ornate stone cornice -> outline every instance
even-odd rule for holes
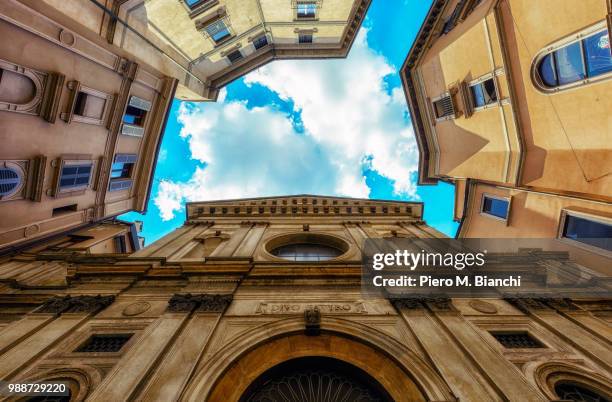
[[[185,294],[174,294],[168,303],[167,312],[188,313],[193,311],[202,312],[206,312],[223,313],[229,305],[233,298],[231,294],[219,295],[221,294],[194,294],[189,293]]]
[[[560,312],[582,310],[577,306],[568,298],[554,298],[532,297],[515,297],[505,297],[504,300],[511,304],[522,312],[526,314],[533,312],[549,310],[554,310]]]
[[[53,314],[72,313],[96,313],[112,304],[115,298],[113,295],[105,296],[98,295],[96,296],[72,296],[68,295],[63,297],[53,297],[42,304],[39,308],[34,311],[36,313],[49,313]]]

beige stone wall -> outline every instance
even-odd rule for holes
[[[457,299],[390,303],[385,299],[365,298],[360,289],[360,248],[364,238],[394,235],[427,237],[439,235],[421,221],[421,204],[304,196],[188,204],[188,224],[132,256],[73,257],[69,266],[61,260],[53,262],[60,268],[46,281],[39,279],[37,289],[13,289],[8,281],[0,285],[0,378],[4,380],[51,380],[61,378],[69,383],[75,400],[236,400],[264,370],[293,358],[316,355],[338,359],[359,368],[381,384],[395,400],[456,400],[543,401],[557,398],[551,388],[560,378],[578,381],[605,392],[610,389],[609,306],[596,300],[567,304],[552,301],[512,302],[496,299],[477,300]],[[295,263],[271,256],[267,251],[278,236],[318,235],[328,235],[347,244],[344,255],[327,262]],[[25,272],[43,272],[40,264],[50,264],[40,252],[35,260],[26,254],[0,261],[0,275],[28,283]],[[119,351],[90,353],[74,351],[93,334],[133,334]],[[545,346],[537,349],[505,349],[490,333],[497,331],[527,331]],[[321,313],[320,335],[305,336],[304,312],[316,306]],[[209,255],[197,258],[185,257],[185,251],[212,238],[223,239]],[[37,312],[33,310],[55,295],[55,304],[43,304]],[[288,213],[270,208],[288,206]],[[84,295],[103,295],[111,298],[88,298]],[[68,294],[77,299],[56,299]],[[326,213],[315,208],[333,208]],[[214,295],[225,295],[214,303]]]

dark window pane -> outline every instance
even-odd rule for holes
[[[600,75],[612,71],[612,57],[607,29],[585,39],[584,44],[585,53],[587,64],[587,72],[589,77]]]
[[[297,8],[297,14],[298,18],[315,18],[316,14],[316,3],[312,2],[314,3],[298,3]]]
[[[596,221],[569,215],[566,218],[563,236],[567,238],[587,244],[610,251],[612,251],[612,225]]]
[[[563,85],[581,80],[585,78],[585,72],[580,42],[576,42],[560,49],[554,52],[557,68],[557,72],[559,85]]]
[[[255,49],[259,49],[267,45],[268,44],[267,37],[264,35],[262,35],[254,40],[253,43]]]
[[[480,107],[485,105],[485,97],[482,88],[483,87],[479,84],[470,87],[471,90],[474,107]]]
[[[505,200],[489,197],[485,197],[484,202],[483,208],[483,212],[503,219],[507,219],[509,202]]]
[[[62,171],[62,176],[70,175],[75,174],[77,173],[77,169],[79,169],[75,166],[71,166],[67,167],[64,167]]]
[[[144,125],[144,118],[146,114],[146,111],[132,106],[128,106],[124,115],[123,120],[124,123],[140,126]]]
[[[483,90],[483,92],[486,105],[487,104],[495,103],[497,101],[497,97],[494,79],[491,78],[481,83]]]
[[[549,87],[555,87],[558,85],[554,62],[554,56],[552,53],[545,56],[540,62],[538,69],[539,74],[543,84]]]
[[[294,261],[323,261],[332,259],[343,253],[336,248],[324,245],[301,243],[299,244],[292,244],[279,247],[275,249],[272,253],[277,256],[283,258]]]
[[[240,50],[235,50],[227,55],[227,56],[231,63],[233,63],[243,58],[242,54]]]
[[[299,43],[311,43],[313,42],[313,38],[312,34],[299,34]]]

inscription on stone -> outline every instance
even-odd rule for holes
[[[360,302],[354,302],[352,303],[322,303],[318,304],[310,303],[260,303],[256,309],[255,314],[299,314],[304,312],[305,310],[317,308],[322,314],[368,314],[364,303]]]

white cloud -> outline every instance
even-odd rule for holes
[[[366,39],[367,31],[362,29],[347,60],[289,60],[270,63],[245,77],[246,85],[260,84],[275,92],[283,99],[292,101],[303,122],[304,133],[297,133],[292,124],[292,117],[272,106],[248,109],[245,102],[227,101],[224,94],[216,104],[182,105],[179,118],[183,126],[180,135],[189,141],[192,158],[206,163],[206,167],[198,169],[187,183],[162,181],[155,202],[165,220],[171,219],[185,201],[303,193],[334,194],[367,198],[370,192],[362,170],[368,168],[393,181],[395,193],[415,197],[416,186],[409,177],[417,168],[417,149],[410,124],[405,118],[406,105],[401,88],[394,88],[389,95],[383,78],[396,72],[386,60],[368,47]]]

